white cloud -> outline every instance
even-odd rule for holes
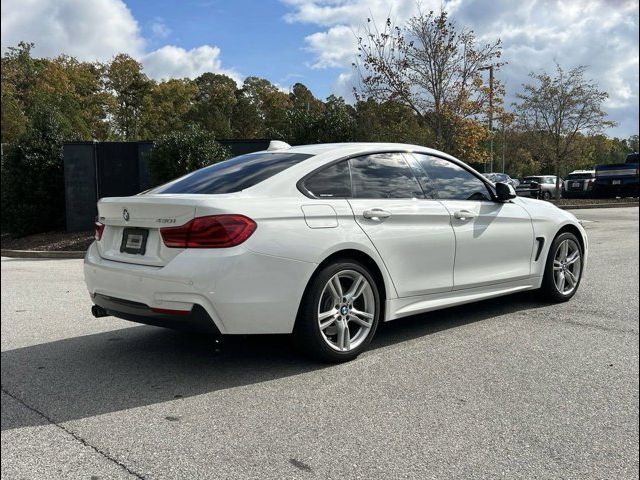
[[[34,51],[35,55],[50,57],[64,53],[87,60],[107,60],[115,54],[122,52],[137,56],[144,50],[145,41],[140,35],[138,24],[125,4],[118,0],[60,0],[56,1],[38,0],[2,0],[1,33],[2,52],[9,46],[14,46],[20,41],[34,42],[36,46]]]
[[[204,72],[209,71],[228,74],[237,81],[239,76],[234,70],[222,68],[220,50],[217,46],[204,45],[188,50],[168,44],[150,52],[147,48],[147,40],[142,36],[138,22],[122,0],[2,0],[1,39],[2,52],[21,41],[35,42],[34,56],[53,57],[63,53],[88,61],[107,61],[119,53],[126,53],[141,61],[148,75],[156,79],[179,77],[194,77]],[[151,32],[156,39],[166,38],[170,33],[169,28],[160,18],[151,23]]]
[[[354,57],[354,53],[356,46],[356,36],[354,32],[350,27],[340,25],[329,28],[329,30],[312,34],[306,37],[305,41],[311,51],[317,55],[312,65],[313,68],[340,67],[352,64]]]
[[[172,31],[165,23],[161,18],[156,18],[151,24],[150,28],[152,33],[155,38],[163,39],[168,37]]]
[[[369,18],[383,20],[389,16],[403,20],[409,17],[417,8],[417,0],[290,0],[282,0],[294,10],[285,15],[285,21],[292,23],[299,22],[319,25],[327,27],[338,25],[353,25],[358,26]],[[422,1],[423,8],[438,8],[440,4],[438,0]]]
[[[353,71],[346,71],[339,74],[333,86],[333,90],[335,94],[344,98],[347,102],[351,102],[355,101],[353,89],[355,82],[354,74]]]
[[[183,78],[185,77],[194,78],[205,72],[214,72],[227,74],[239,83],[239,76],[236,71],[223,69],[221,65],[219,48],[206,45],[187,50],[183,48],[171,45],[166,45],[142,57],[142,61],[145,67],[145,72],[152,78],[159,79],[174,78]]]
[[[497,74],[506,84],[510,100],[531,71],[552,70],[556,61],[567,69],[581,64],[588,65],[587,75],[597,81],[611,96],[605,107],[612,119],[621,124],[609,134],[626,136],[638,132],[638,56],[638,2],[633,0],[585,0],[570,2],[555,0],[493,0],[489,1],[453,0],[443,3],[439,0],[421,1],[423,10],[438,10],[443,4],[458,25],[473,28],[482,42],[501,37],[504,47],[504,59],[509,63]],[[403,22],[416,12],[418,3],[414,0],[281,0],[291,8],[284,21],[317,25],[317,31],[304,39],[307,47],[313,55],[311,66],[315,68],[338,68],[342,70],[334,86],[336,93],[345,92],[356,51],[356,41],[352,32],[359,32],[369,17],[380,24],[390,15],[398,24]]]

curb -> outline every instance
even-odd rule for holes
[[[0,256],[14,258],[30,258],[53,259],[82,259],[85,257],[86,251],[42,251],[22,250],[0,249]]]
[[[638,202],[618,202],[616,203],[607,203],[591,204],[569,205],[555,205],[559,208],[565,210],[591,209],[608,208],[617,208],[636,207],[640,206]]]

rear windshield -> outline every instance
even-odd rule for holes
[[[239,156],[201,169],[153,189],[146,193],[154,194],[192,193],[197,194],[220,194],[237,192],[251,187],[312,156],[307,154],[279,152],[258,152]]]
[[[543,181],[543,177],[525,177],[522,183],[527,183],[536,182],[540,183]]]
[[[596,175],[595,174],[587,173],[579,173],[575,174],[569,174],[566,178],[566,179],[571,180],[575,180],[588,179],[592,178]]]

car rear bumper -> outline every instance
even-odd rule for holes
[[[292,331],[301,297],[316,264],[255,253],[241,246],[227,249],[188,249],[181,252],[164,267],[148,266],[112,261],[101,258],[94,243],[87,251],[84,267],[85,281],[94,302],[115,316],[139,322],[175,328],[191,328],[195,322],[199,327],[209,321],[213,330],[225,334],[288,333]],[[172,311],[191,312],[187,315],[157,314],[158,311]]]
[[[565,190],[563,193],[563,197],[566,198],[585,198],[591,196],[592,192],[592,190]]]
[[[540,195],[540,190],[536,189],[516,189],[516,193],[518,196],[532,198],[538,198]]]
[[[619,196],[623,197],[628,196],[638,196],[640,189],[640,185],[637,178],[633,179],[597,179],[593,188],[593,195],[601,197],[612,197]],[[613,184],[614,180],[617,180],[621,183]]]
[[[188,331],[212,334],[219,334],[220,332],[215,323],[206,311],[198,305],[194,305],[191,310],[184,311],[188,313],[182,313],[182,311],[158,311],[147,305],[140,303],[107,296],[100,294],[95,294],[91,296],[94,304],[102,308],[105,314],[138,323]]]

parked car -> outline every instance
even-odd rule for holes
[[[493,173],[484,173],[484,176],[492,182],[495,183],[506,183],[511,185],[515,188],[521,183],[516,179],[511,178],[510,176],[504,173]]]
[[[528,197],[546,200],[549,200],[556,197],[557,187],[556,176],[546,175],[544,176],[529,176],[525,177],[516,190],[518,196]],[[560,177],[559,185],[562,193],[562,187],[563,181]]]
[[[593,189],[594,196],[602,198],[629,197],[638,197],[640,188],[639,163],[639,153],[632,153],[627,156],[625,163],[599,165],[595,167],[596,177]]]
[[[540,290],[555,303],[569,300],[578,290],[588,252],[587,234],[573,215],[546,202],[516,197],[513,187],[505,183],[490,184],[482,175],[450,155],[420,146],[388,143],[350,143],[291,147],[278,141],[264,151],[244,155],[200,169],[137,196],[100,199],[94,241],[85,255],[84,274],[96,317],[111,315],[137,322],[175,328],[191,328],[226,334],[291,334],[302,350],[326,361],[338,362],[353,359],[368,346],[380,322],[451,306],[527,290]]]
[[[563,196],[566,198],[584,198],[592,195],[593,188],[596,175],[594,170],[576,170],[567,175],[564,181],[564,185]]]

